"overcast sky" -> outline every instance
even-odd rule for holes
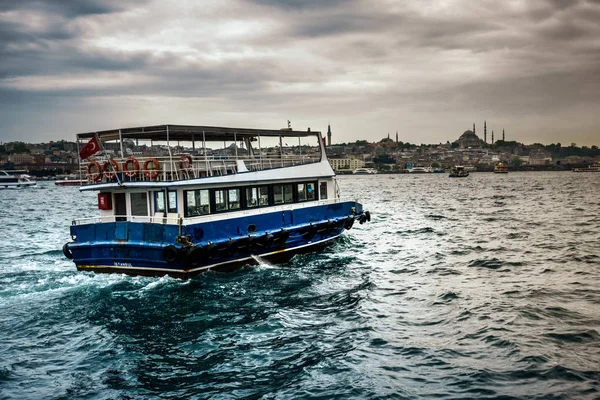
[[[451,142],[476,122],[478,136],[483,137],[483,120],[487,120],[489,143],[492,129],[497,140],[506,129],[506,140],[600,146],[600,0],[328,0],[218,0],[214,1],[118,0],[0,0],[0,141],[42,142],[61,139],[74,140],[75,133],[125,127],[169,123],[279,129],[291,121],[293,128],[326,131],[330,122],[334,143],[366,139],[373,142],[398,132],[400,140],[415,143]]]

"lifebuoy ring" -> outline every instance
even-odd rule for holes
[[[87,171],[86,175],[91,181],[96,182],[100,180],[102,176],[102,169],[100,165],[97,161],[91,161],[87,166]]]
[[[173,263],[174,262],[178,259],[179,255],[179,250],[173,245],[168,245],[163,249],[162,254],[163,258],[169,263]]]
[[[112,160],[105,161],[103,167],[103,172],[104,176],[108,179],[114,179],[119,171],[119,167],[118,163],[114,160],[110,159]],[[112,169],[111,167],[112,164]]]
[[[73,255],[71,250],[69,247],[69,243],[65,243],[63,246],[62,251],[63,249],[63,253],[67,259],[73,259]]]
[[[138,161],[135,157],[131,156],[124,162],[123,167],[123,168],[125,175],[131,178],[137,176],[139,172],[140,166]]]
[[[160,164],[156,158],[149,158],[144,162],[143,167],[144,173],[148,178],[153,179],[157,177],[160,172]],[[152,164],[153,168],[149,169],[149,164]]]
[[[193,170],[193,160],[190,154],[184,153],[186,154],[182,154],[180,158],[179,165],[180,170],[189,172]]]

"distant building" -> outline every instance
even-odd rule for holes
[[[329,158],[330,164],[334,170],[347,169],[353,170],[364,167],[365,163],[364,161],[356,158]]]
[[[462,149],[472,147],[483,147],[486,143],[478,137],[473,131],[467,130],[459,137],[458,142],[460,148]]]

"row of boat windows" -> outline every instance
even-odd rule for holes
[[[264,207],[275,205],[312,201],[318,199],[327,199],[327,183],[323,181],[318,189],[317,182],[301,182],[295,183],[264,185],[225,189],[207,189],[185,190],[183,194],[184,203],[183,208],[184,217],[192,217],[216,213]],[[154,195],[154,207],[155,213],[178,213],[177,191],[156,191]],[[131,193],[131,215],[144,216],[148,213],[146,193]]]

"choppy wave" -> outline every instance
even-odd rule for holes
[[[373,215],[372,222],[355,227],[333,246],[320,253],[298,256],[282,266],[260,262],[228,274],[208,273],[189,281],[80,273],[62,256],[61,245],[69,239],[69,220],[94,213],[94,195],[43,184],[44,198],[36,191],[0,191],[0,226],[4,227],[0,242],[0,398],[4,399],[247,398],[281,399],[316,398],[418,399],[423,398],[598,398],[600,394],[600,251],[597,209],[600,187],[596,177],[559,173],[513,173],[502,177],[492,174],[474,174],[458,182],[441,175],[419,177],[409,176],[341,177],[339,183],[344,194],[360,198]]]

